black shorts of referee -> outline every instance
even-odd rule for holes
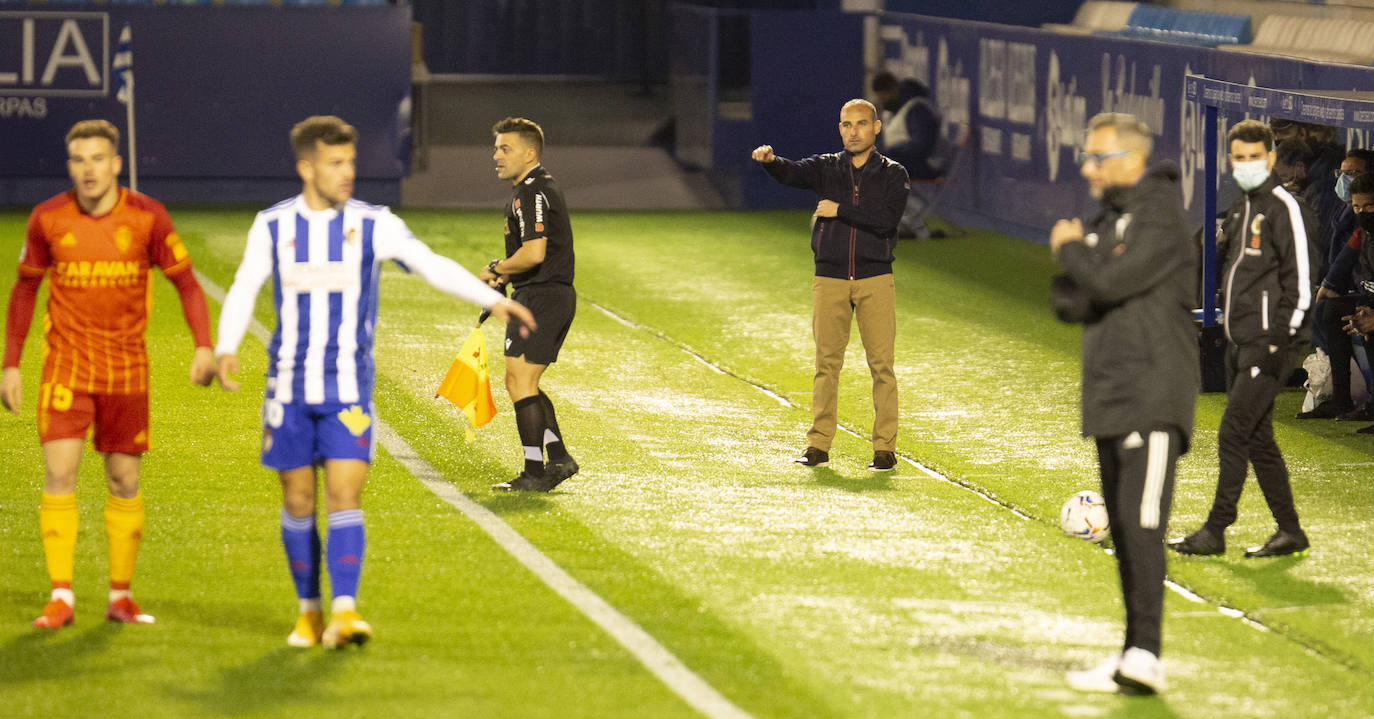
[[[508,357],[523,357],[527,363],[546,365],[555,362],[569,330],[576,311],[576,291],[572,285],[554,282],[529,284],[515,289],[512,295],[512,299],[526,306],[534,317],[538,328],[527,338],[521,338],[517,324],[513,323],[507,326],[504,355]]]

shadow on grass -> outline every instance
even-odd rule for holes
[[[1117,705],[1110,713],[1105,715],[1110,719],[1178,719],[1179,715],[1173,711],[1162,697],[1156,696],[1121,696],[1118,700]]]
[[[168,697],[199,706],[203,713],[215,715],[254,716],[278,712],[283,707],[293,706],[307,708],[325,706],[338,691],[331,679],[362,653],[348,651],[302,650],[294,648],[284,648],[272,651],[249,663],[225,668],[220,675],[218,683],[204,688],[192,688],[170,682],[166,685]]]
[[[534,492],[494,492],[490,495],[473,497],[479,504],[498,516],[522,513],[546,511],[554,507],[545,494]]]
[[[14,637],[0,649],[1,685],[31,681],[49,680],[59,676],[79,675],[90,677],[107,673],[104,661],[114,637],[124,629],[123,625],[105,622],[102,616],[87,612],[84,619],[78,612],[76,624],[59,630],[30,629]],[[98,626],[90,626],[93,621],[99,621]]]
[[[813,481],[820,486],[829,487],[855,493],[879,491],[892,491],[891,480],[893,472],[875,472],[852,476],[843,475],[827,467],[811,468]]]
[[[1233,575],[1248,582],[1254,590],[1275,604],[1269,608],[1312,605],[1345,604],[1350,601],[1338,588],[1327,585],[1294,577],[1287,571],[1305,561],[1305,558],[1288,556],[1274,559],[1250,559],[1239,562],[1230,562],[1223,564]]]

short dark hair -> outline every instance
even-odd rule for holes
[[[1352,148],[1346,152],[1346,157],[1360,160],[1364,162],[1367,171],[1374,171],[1374,150],[1359,148]]]
[[[299,160],[313,153],[316,149],[317,142],[322,142],[326,145],[334,145],[355,144],[358,136],[355,128],[336,116],[328,115],[326,116],[312,116],[296,124],[290,132],[290,140],[295,156]]]
[[[1279,142],[1276,147],[1276,162],[1289,166],[1301,162],[1309,165],[1316,155],[1316,152],[1308,140],[1300,136],[1294,136]]]
[[[111,142],[117,153],[119,148],[120,132],[112,123],[102,119],[91,119],[76,122],[66,135],[65,141],[68,145],[75,140],[96,137],[106,139]]]
[[[515,133],[528,145],[533,147],[536,152],[536,157],[542,157],[545,139],[543,130],[538,124],[525,118],[508,117],[494,124],[492,130],[493,136],[506,133]]]
[[[1374,174],[1367,172],[1358,176],[1353,179],[1349,188],[1350,195],[1361,194],[1374,194]]]
[[[1269,126],[1257,120],[1245,120],[1232,125],[1227,134],[1227,149],[1229,150],[1232,143],[1236,141],[1247,143],[1262,142],[1267,150],[1275,150],[1275,139],[1273,131]]]
[[[898,79],[892,72],[884,70],[875,74],[871,82],[871,90],[876,93],[883,92],[894,91],[898,89],[899,85]]]

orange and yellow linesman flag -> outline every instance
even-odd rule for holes
[[[491,391],[486,344],[482,331],[479,326],[470,334],[437,390],[437,395],[446,398],[464,411],[473,426],[481,426],[489,422],[496,413]]]

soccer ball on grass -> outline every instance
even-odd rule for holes
[[[1085,490],[1072,495],[1064,504],[1060,513],[1060,526],[1067,535],[1097,543],[1107,536],[1109,528],[1108,515],[1103,497],[1095,491]]]

